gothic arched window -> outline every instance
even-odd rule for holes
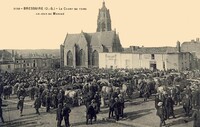
[[[98,67],[99,65],[99,55],[97,51],[95,50],[92,54],[92,66]]]
[[[73,56],[71,51],[69,50],[67,53],[67,65],[69,66],[73,66]]]

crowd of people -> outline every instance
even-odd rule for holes
[[[64,119],[66,127],[70,126],[69,121],[69,114],[71,111],[70,107],[84,104],[86,107],[86,124],[92,124],[93,118],[96,122],[98,113],[101,111],[100,107],[108,105],[109,109],[108,118],[115,118],[116,121],[124,117],[125,99],[132,99],[134,92],[138,92],[140,97],[144,98],[144,102],[146,102],[150,96],[155,96],[155,107],[157,110],[157,114],[160,118],[160,126],[162,126],[169,117],[177,118],[174,112],[174,105],[183,105],[186,116],[190,116],[192,109],[197,108],[197,110],[200,105],[199,95],[200,97],[200,87],[198,83],[187,80],[196,77],[197,79],[199,73],[190,72],[184,73],[177,72],[173,70],[163,71],[153,71],[146,69],[126,70],[128,69],[118,69],[114,70],[110,69],[94,69],[81,68],[79,69],[45,70],[41,71],[24,72],[6,73],[0,74],[0,96],[8,100],[11,94],[16,94],[19,100],[17,106],[22,117],[23,113],[24,100],[26,96],[30,96],[31,100],[34,100],[34,107],[38,115],[41,115],[39,110],[41,106],[46,107],[46,112],[49,112],[53,108],[57,109],[56,118],[58,127],[60,127],[63,119]],[[0,105],[0,117],[4,123],[2,115],[2,110]],[[198,119],[198,115],[194,115],[192,116]]]

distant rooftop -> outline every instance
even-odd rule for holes
[[[126,53],[130,53],[143,54],[156,54],[171,53],[176,53],[178,51],[176,47],[166,47],[168,46],[164,47],[140,47],[136,46],[138,47],[132,46],[128,48],[124,48],[124,52]]]

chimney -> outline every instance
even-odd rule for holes
[[[15,55],[15,53],[13,49],[12,51],[12,57],[16,56]]]
[[[15,52],[16,51],[12,50],[12,55],[11,53],[13,61],[15,61]]]
[[[196,42],[199,42],[199,38],[196,38]]]
[[[181,48],[180,43],[178,40],[177,43],[176,47],[178,52],[181,52]]]

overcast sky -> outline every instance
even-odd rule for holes
[[[58,49],[63,42],[67,33],[80,33],[82,30],[89,33],[96,32],[98,11],[102,6],[102,0],[8,0],[1,0],[0,3],[0,48],[3,49],[54,49]],[[116,30],[119,34],[121,42],[123,47],[129,47],[130,45],[150,47],[156,46],[175,46],[178,39],[181,43],[184,41],[189,41],[198,37],[200,37],[200,0],[105,0],[106,6],[110,11],[112,25],[112,29],[116,28]],[[88,10],[75,10],[53,11],[17,10],[19,11],[14,10],[13,7],[53,7],[57,8],[61,7],[72,8],[85,8]],[[38,12],[64,12],[66,15],[58,16],[39,16],[35,14]]]

